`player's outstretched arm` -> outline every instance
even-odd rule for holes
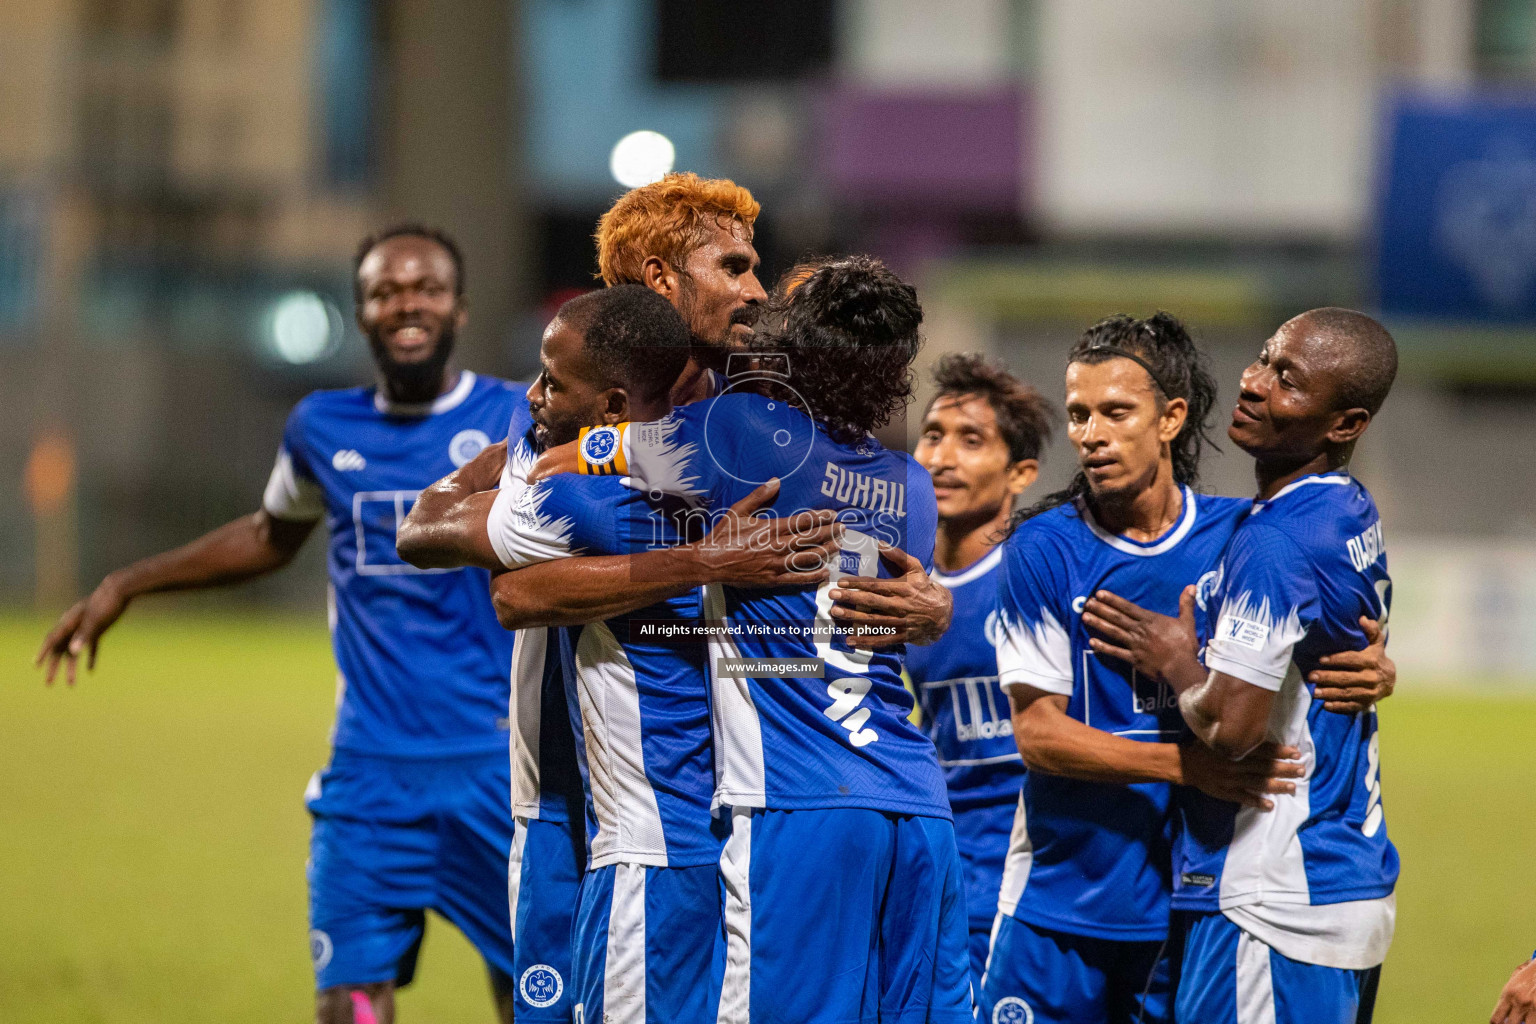
[[[924,645],[934,643],[948,629],[953,611],[953,596],[949,589],[933,581],[917,558],[881,541],[881,556],[892,576],[888,579],[850,577],[839,579],[830,594],[833,601],[832,614],[840,625],[854,628],[855,632],[844,637],[850,647],[877,648],[902,643]]]
[[[1014,733],[1023,760],[1030,770],[1079,779],[1123,785],[1144,782],[1163,782],[1194,786],[1217,798],[1265,810],[1273,809],[1269,795],[1294,792],[1294,779],[1302,776],[1298,749],[1266,744],[1239,762],[1225,759],[1199,744],[1146,743],[1115,736],[1082,723],[1066,714],[1069,697],[1018,684],[1009,687]]]
[[[1536,955],[1533,958],[1516,968],[1501,992],[1498,1001],[1490,1019],[1492,1024],[1536,1024]]]
[[[409,512],[396,531],[397,552],[403,560],[421,569],[473,566],[496,570],[503,568],[489,538],[487,524],[507,457],[507,443],[503,441],[487,447],[466,464],[421,492]]]
[[[1181,713],[1195,735],[1208,747],[1233,760],[1248,756],[1266,740],[1275,691],[1248,682],[1220,671],[1212,671],[1204,682],[1181,693],[1179,699]]]
[[[289,563],[315,526],[315,521],[293,521],[278,519],[263,509],[227,524],[179,548],[143,559],[108,575],[89,596],[66,611],[45,638],[34,664],[46,666],[46,682],[52,684],[60,664],[64,663],[67,683],[74,685],[78,658],[84,653],[88,669],[94,669],[100,636],[120,617],[134,598],[149,593],[206,588],[239,582],[271,572]]]
[[[702,540],[670,548],[622,555],[576,557],[542,562],[494,577],[490,592],[500,620],[505,629],[585,624],[633,611],[712,582],[747,588],[818,585],[828,577],[826,565],[842,531],[831,512],[805,513],[788,519],[754,517],[778,495],[779,482],[771,479],[735,504]]]

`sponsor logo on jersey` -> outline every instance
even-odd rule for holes
[[[331,460],[334,468],[338,471],[359,471],[366,468],[367,463],[365,458],[358,451],[351,449],[343,449],[336,452]]]
[[[843,469],[835,464],[826,463],[821,494],[841,503],[874,511],[900,516],[906,516],[904,484],[865,474]]]
[[[1215,637],[1224,642],[1235,644],[1254,651],[1262,651],[1269,636],[1270,628],[1268,624],[1251,619],[1229,614],[1220,618]]]
[[[1381,523],[1379,519],[1358,536],[1348,539],[1346,545],[1351,563],[1357,572],[1362,572],[1379,559],[1385,550],[1384,537]]]
[[[1181,876],[1181,884],[1191,886],[1207,888],[1215,884],[1216,880],[1215,876],[1211,874],[1197,873],[1183,873]]]
[[[331,961],[334,950],[332,941],[326,932],[313,928],[309,933],[310,949],[314,970],[318,972],[324,969]]]
[[[476,429],[466,429],[455,434],[449,443],[448,450],[449,456],[455,467],[461,467],[472,460],[491,444],[490,439],[483,431]]]
[[[533,1008],[546,1008],[557,1002],[563,993],[563,980],[559,972],[548,964],[535,964],[526,969],[519,980],[519,990],[522,997]]]
[[[1001,999],[995,1004],[991,1019],[993,1024],[1034,1024],[1034,1015],[1031,1008],[1022,998],[1015,996],[1008,996]]]

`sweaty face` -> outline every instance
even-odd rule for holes
[[[443,369],[452,350],[456,330],[462,325],[465,314],[460,297],[455,294],[456,272],[451,255],[434,240],[415,236],[399,236],[382,241],[365,257],[357,272],[362,299],[358,314],[358,323],[383,374],[407,393],[421,392],[426,399],[436,395]]]
[[[1299,317],[1284,324],[1265,344],[1257,360],[1244,371],[1228,435],[1235,444],[1254,457],[1306,459],[1318,452],[1337,417],[1335,405],[1335,361],[1330,341],[1307,334],[1305,318]]]
[[[722,218],[710,228],[703,243],[691,252],[680,269],[679,290],[675,305],[695,338],[712,348],[739,349],[753,336],[753,328],[766,294],[756,275],[759,258],[752,245],[749,229],[739,220]]]
[[[1160,404],[1155,386],[1145,368],[1126,358],[1113,358],[1098,364],[1075,362],[1068,367],[1066,400],[1068,435],[1094,497],[1105,499],[1134,496],[1154,483],[1169,425]]]
[[[529,407],[535,426],[535,442],[540,451],[577,439],[581,427],[603,424],[609,388],[605,387],[585,351],[583,334],[557,317],[547,328],[543,336],[540,355],[541,372],[528,390]]]
[[[1011,462],[1009,449],[997,426],[995,411],[986,399],[976,395],[945,395],[936,400],[925,415],[922,434],[913,455],[932,476],[940,520],[990,519],[1012,500],[1008,473]]]

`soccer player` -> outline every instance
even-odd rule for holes
[[[1179,618],[1182,638],[1166,651],[1149,650],[1127,630],[1118,637],[1137,664],[1146,664],[1178,690],[1181,714],[1200,741],[1223,757],[1241,757],[1269,741],[1299,749],[1305,772],[1267,815],[1190,795],[1183,802],[1173,905],[1189,912],[1177,1018],[1219,1024],[1259,1019],[1285,1024],[1324,1020],[1368,1022],[1393,929],[1398,858],[1384,823],[1376,714],[1329,714],[1306,681],[1324,652],[1357,648],[1367,641],[1366,621],[1387,619],[1391,587],[1380,519],[1369,492],[1347,472],[1352,451],[1387,397],[1397,366],[1395,343],[1381,324],[1358,312],[1326,307],[1301,314],[1281,326],[1244,373],[1228,436],[1254,458],[1259,495],[1199,592],[1198,634],[1205,639],[1204,664],[1195,655],[1197,619],[1186,606]]]
[[[580,553],[602,556],[638,552],[632,564],[641,584],[665,568],[671,578],[655,591],[652,605],[569,630],[520,629],[517,663],[530,656],[546,662],[554,645],[562,645],[580,726],[588,791],[590,868],[582,882],[574,939],[568,922],[564,942],[572,948],[569,1005],[588,1020],[713,1021],[715,1009],[711,971],[721,924],[717,866],[724,826],[710,814],[714,780],[704,645],[644,636],[644,625],[695,624],[699,614],[698,583],[721,579],[751,584],[752,577],[686,563],[698,546],[658,548],[676,541],[670,518],[613,477],[560,477],[526,491],[519,471],[493,491],[495,451],[490,451],[422,496],[422,515],[438,525],[476,498],[493,502],[475,541],[451,556],[521,571],[504,576],[499,586],[515,588],[526,567]],[[670,410],[668,394],[689,356],[689,332],[675,310],[657,293],[636,285],[619,285],[570,300],[548,326],[541,349],[542,372],[529,391],[534,431],[513,450],[509,467],[530,459],[534,449],[576,438],[578,429],[622,418],[659,416]],[[777,530],[767,523],[746,526],[732,559],[754,565],[778,558],[762,540]],[[415,536],[435,527],[402,529],[401,550],[419,560],[445,541]],[[792,536],[794,546],[814,562],[831,526]],[[546,880],[523,861],[525,888],[535,892]],[[546,823],[518,818],[533,844]],[[537,863],[562,866],[568,858],[547,849]],[[781,563],[765,582],[785,582]],[[537,730],[529,738],[519,726],[519,738],[537,745]],[[696,577],[676,582],[679,566]]]
[[[376,368],[375,386],[312,393],[293,410],[260,509],[175,550],[142,560],[107,576],[91,595],[65,613],[43,643],[49,681],[62,660],[71,683],[80,655],[93,668],[100,637],[139,595],[240,582],[286,566],[320,520],[327,521],[333,643],[340,676],[331,762],[312,779],[305,797],[314,819],[309,867],[310,938],[321,1023],[394,1019],[394,990],[412,977],[428,907],[460,927],[487,961],[501,1020],[512,1020],[513,946],[507,904],[507,863],[515,829],[508,804],[507,701],[511,638],[497,623],[483,570],[421,572],[395,556],[395,526],[421,488],[477,455],[525,403],[525,388],[454,367],[454,337],[466,320],[464,265],[453,239],[430,228],[404,224],[369,238],[359,247],[354,268],[358,324],[368,340]]]
[[[1004,874],[997,927],[982,989],[982,1012],[994,1019],[1087,1022],[1171,1019],[1171,968],[1165,945],[1169,928],[1169,783],[1184,784],[1261,812],[1299,771],[1290,748],[1268,746],[1241,763],[1228,761],[1193,743],[1183,743],[1174,695],[1160,680],[1100,654],[1088,631],[1085,603],[1100,589],[1120,588],[1162,608],[1177,609],[1182,590],[1214,564],[1247,503],[1195,493],[1203,434],[1216,389],[1188,333],[1174,317],[1160,313],[1146,320],[1113,316],[1088,329],[1069,355],[1066,402],[1069,434],[1081,469],[1067,489],[1028,509],[1005,547],[998,670],[1012,702],[1015,736],[1028,769]]]
[[[971,1008],[962,880],[942,777],[930,742],[907,720],[913,702],[900,681],[901,650],[854,650],[830,631],[834,582],[762,592],[709,586],[704,595],[703,617],[729,629],[711,640],[716,772],[715,805],[730,808],[732,831],[720,861],[728,942],[719,1020],[839,1021],[877,1019],[969,1020]],[[638,490],[680,495],[703,509],[722,510],[761,483],[779,479],[776,514],[833,509],[845,527],[837,560],[844,577],[875,575],[882,562],[899,570],[930,560],[935,517],[930,478],[904,454],[885,450],[870,434],[906,402],[922,313],[914,292],[875,260],[854,256],[799,267],[787,276],[797,286],[781,295],[782,329],[754,343],[759,373],[752,386],[679,409],[664,421],[585,431],[579,445],[565,445],[543,455],[529,480],[569,468],[590,475],[620,475]],[[801,675],[806,661],[821,663],[825,677]]]
[[[954,616],[949,630],[933,646],[910,648],[905,665],[944,771],[965,876],[973,975],[979,991],[1007,848],[1024,771],[1012,731],[1007,694],[998,686],[995,647],[1002,541],[1017,498],[1037,479],[1040,451],[1051,432],[1051,410],[1039,393],[979,354],[944,356],[933,373],[939,391],[926,411],[914,457],[933,477],[938,517],[933,578],[954,593]]]

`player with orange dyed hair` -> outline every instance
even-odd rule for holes
[[[752,244],[754,225],[761,207],[748,190],[727,179],[704,179],[693,173],[675,173],[624,194],[600,219],[596,235],[601,277],[605,284],[639,283],[664,296],[681,313],[696,342],[695,355],[672,395],[678,405],[709,397],[716,385],[709,370],[725,370],[725,352],[746,344],[767,296],[755,273],[760,260]]]

